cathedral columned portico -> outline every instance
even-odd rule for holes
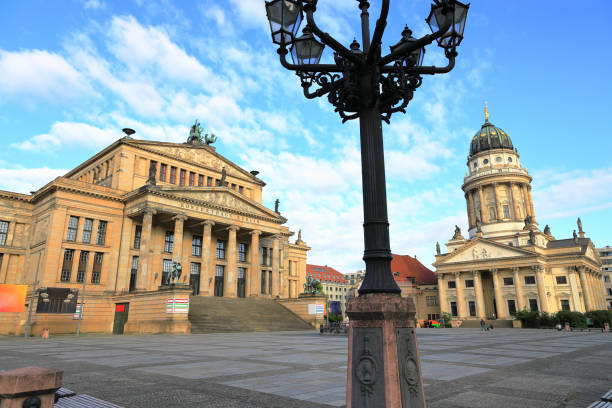
[[[467,163],[468,169],[462,188],[466,200],[468,220],[468,238],[463,236],[459,227],[455,225],[455,233],[446,245],[447,249],[445,253],[438,249],[435,265],[438,278],[441,311],[451,314],[460,320],[488,318],[511,319],[515,312],[526,309],[552,313],[562,310],[586,311],[606,308],[602,276],[599,271],[601,263],[591,240],[586,237],[579,217],[572,239],[556,239],[547,224],[541,231],[537,222],[531,190],[532,177],[519,161],[519,154],[507,133],[489,122],[488,112],[485,107],[485,122],[472,139]]]

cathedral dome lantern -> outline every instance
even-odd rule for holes
[[[468,212],[470,239],[480,234],[486,236],[496,236],[514,233],[522,231],[525,225],[525,220],[529,215],[530,225],[537,226],[531,194],[531,177],[519,161],[519,156],[508,133],[490,122],[488,109],[485,105],[485,122],[471,140],[469,154],[467,162],[468,170],[462,188],[465,193]]]

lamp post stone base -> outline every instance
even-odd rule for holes
[[[373,408],[382,407],[391,408],[426,407],[414,321],[416,309],[412,298],[402,298],[399,294],[381,293],[369,293],[350,300],[346,310],[350,320],[349,333],[349,354],[347,384],[347,408]]]

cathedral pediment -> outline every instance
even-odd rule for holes
[[[246,215],[269,219],[273,219],[284,223],[285,219],[281,215],[230,189],[225,187],[202,187],[180,188],[149,188],[148,190],[151,194],[170,198],[182,202],[181,207],[188,209],[190,205],[221,209],[227,211],[240,213]]]
[[[451,263],[479,261],[491,259],[498,259],[529,256],[533,256],[535,254],[529,251],[507,245],[483,239],[468,241],[467,243],[450,253],[438,258],[435,265],[438,266]]]

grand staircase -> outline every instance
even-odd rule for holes
[[[206,296],[190,296],[189,319],[191,323],[193,333],[234,332],[271,331],[313,330],[312,326],[274,300],[250,298],[230,298]]]

